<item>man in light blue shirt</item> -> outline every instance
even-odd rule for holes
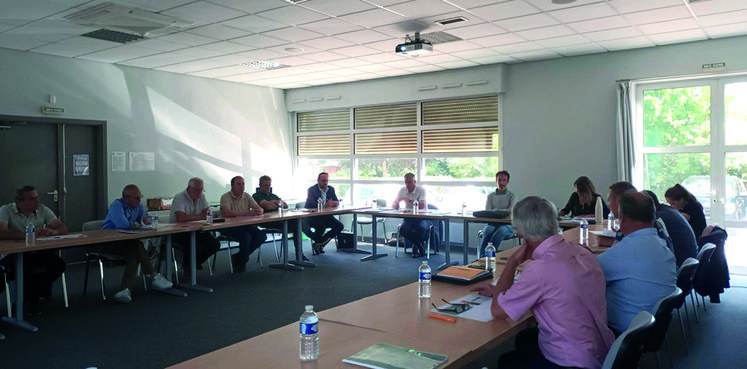
[[[653,200],[643,193],[628,189],[620,198],[620,230],[626,237],[605,252],[596,257],[605,275],[608,325],[618,334],[626,330],[633,317],[642,310],[651,312],[658,301],[672,293],[676,285],[676,270],[674,253],[667,247],[666,242],[659,236],[654,226],[655,212]]]
[[[162,290],[170,288],[174,285],[155,270],[143,245],[138,239],[128,239],[95,246],[99,250],[124,256],[126,265],[121,282],[120,291],[113,297],[118,301],[124,303],[131,302],[131,291],[135,287],[137,280],[138,265],[142,268],[143,274],[152,278],[153,288]],[[144,207],[141,203],[142,194],[138,187],[132,183],[124,187],[121,198],[114,200],[111,204],[102,229],[131,229],[150,224],[150,220]]]

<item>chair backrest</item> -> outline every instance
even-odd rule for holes
[[[716,248],[715,244],[711,243],[706,243],[708,244],[703,245],[699,251],[697,257],[698,261],[702,263],[703,262],[709,260],[710,256],[715,248]]]
[[[260,192],[260,187],[255,187],[255,192]],[[272,193],[272,187],[271,187],[269,192]]]
[[[86,231],[98,230],[102,229],[103,223],[104,225],[105,220],[91,220],[93,221],[88,221],[82,224],[81,229],[81,230],[85,232]]]
[[[698,266],[695,271],[693,276],[692,283],[693,289],[700,294],[704,296],[708,294],[705,291],[708,284],[708,268],[710,264],[711,257],[716,249],[715,245],[711,243],[706,243],[701,249],[698,254],[697,258],[699,262]]]
[[[297,202],[295,206],[296,210],[305,208],[305,202]]]
[[[602,369],[621,369],[636,368],[640,359],[643,345],[647,337],[655,322],[654,316],[646,311],[640,311],[633,319],[626,330],[615,340],[608,353],[603,364]]]
[[[375,200],[377,207],[382,208],[383,208],[387,207],[387,203],[385,199],[377,199]]]
[[[644,352],[654,352],[659,350],[663,343],[667,331],[673,315],[674,310],[678,301],[681,297],[683,292],[679,287],[675,287],[675,291],[668,296],[661,299],[654,307],[654,311],[655,323],[644,345]]]
[[[693,277],[697,268],[699,264],[698,260],[694,258],[687,258],[679,268],[677,272],[677,285],[683,292],[683,296],[689,294],[692,288]]]

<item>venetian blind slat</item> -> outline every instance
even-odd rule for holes
[[[494,151],[498,151],[498,131],[497,127],[484,127],[480,128],[458,129],[432,130],[423,131],[423,153],[463,152]]]
[[[486,122],[498,121],[498,100],[497,96],[482,97],[426,102],[422,103],[422,124],[425,125]]]
[[[410,132],[392,132],[370,133],[355,134],[355,154],[390,154],[413,153],[417,153],[417,131]]]
[[[345,155],[350,154],[350,136],[344,134],[342,135],[310,136],[299,136],[297,144],[299,156],[310,155]]]
[[[325,131],[335,131],[348,130],[350,127],[350,117],[348,109],[343,109],[339,110],[335,110],[299,113],[297,115],[297,132],[301,133]]]
[[[389,105],[384,106],[364,107],[354,109],[354,125],[355,129],[405,127],[414,127],[417,123],[417,104],[411,104]]]

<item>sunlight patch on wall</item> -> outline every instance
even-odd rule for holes
[[[240,137],[204,119],[159,93],[148,87],[147,92],[154,118],[156,131],[160,134],[171,138],[201,153],[206,157],[211,157],[223,162],[241,167],[242,163],[241,147],[242,143]]]

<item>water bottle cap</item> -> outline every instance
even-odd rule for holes
[[[313,311],[313,305],[306,305],[305,307],[305,311]]]
[[[428,262],[426,261],[424,261],[421,263],[427,265]]]

